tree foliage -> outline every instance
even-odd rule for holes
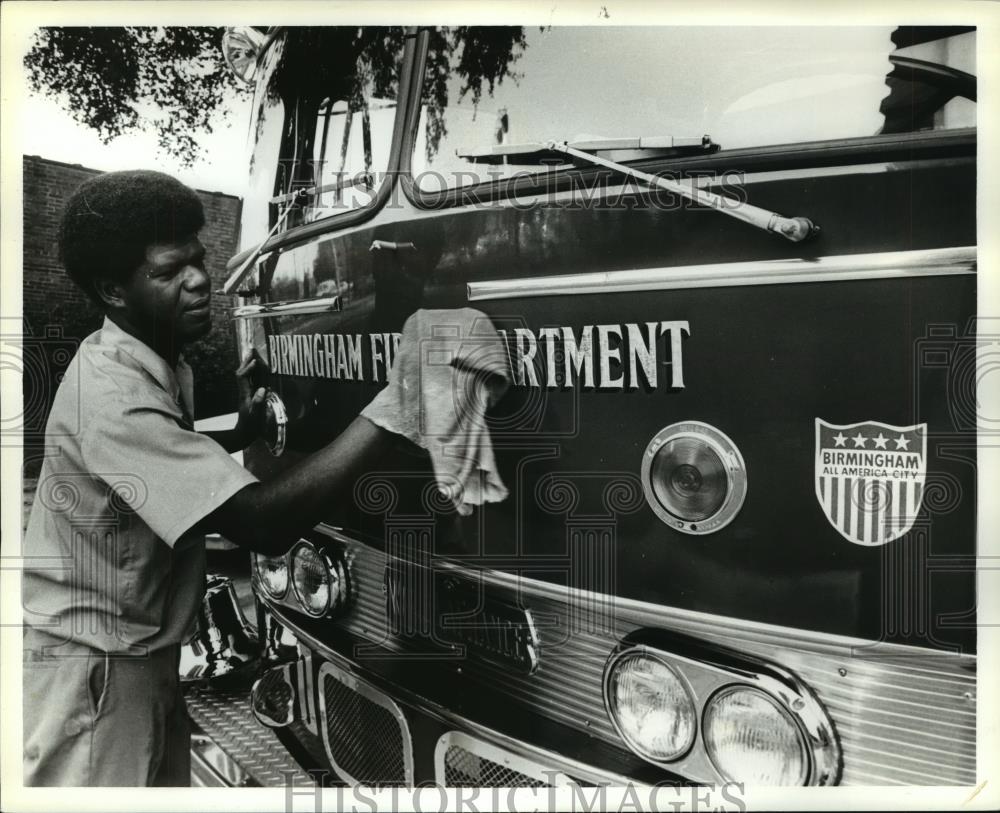
[[[210,131],[217,114],[225,114],[224,98],[247,90],[226,67],[220,50],[222,28],[77,27],[71,28],[38,28],[25,61],[32,90],[57,99],[76,121],[94,130],[106,144],[120,135],[151,128],[156,131],[161,149],[188,165],[198,159],[201,149],[195,136]],[[460,77],[459,98],[470,95],[474,105],[506,78],[517,79],[511,68],[526,47],[523,27],[445,27],[432,30],[428,50],[423,101],[427,106],[427,149],[432,154],[446,130],[444,111],[449,102],[449,83],[453,76]],[[332,70],[353,76],[352,102],[368,92],[386,98],[398,93],[399,69],[397,58],[403,47],[403,28],[367,28],[353,29],[296,29],[298,45],[288,56],[313,64],[288,72],[300,82],[305,76],[321,95]],[[328,58],[341,52],[348,61]],[[330,48],[328,41],[338,40],[339,48]],[[328,55],[325,61],[316,60],[316,54]]]
[[[526,47],[524,27],[485,27],[438,28],[432,32],[429,44],[422,101],[427,105],[426,141],[428,159],[435,154],[441,139],[447,132],[444,112],[450,102],[448,83],[453,74],[460,76],[459,100],[471,94],[472,104],[479,105],[485,84],[488,95],[508,77],[516,81],[518,77],[512,70],[513,64],[519,59]]]
[[[56,99],[77,122],[94,130],[105,143],[124,134],[151,128],[156,132],[161,149],[190,166],[199,156],[198,132],[211,132],[217,115],[227,110],[221,103],[229,94],[245,92],[233,74],[226,68],[220,52],[221,28],[193,27],[49,27],[36,30],[31,47],[25,58],[30,87],[36,92]]]

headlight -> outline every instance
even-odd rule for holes
[[[259,579],[268,595],[274,598],[281,598],[287,592],[288,584],[288,567],[284,556],[272,557],[255,554],[255,565]]]
[[[747,488],[747,479],[743,458],[733,442],[718,429],[698,421],[687,421],[666,427],[651,440],[643,457],[642,468],[642,482],[647,501],[655,513],[671,527],[689,534],[705,534],[718,530],[731,522],[743,504]]]
[[[668,762],[684,755],[693,743],[697,726],[697,718],[694,705],[685,683],[675,670],[662,660],[640,648],[627,651],[609,664],[605,682],[605,698],[612,721],[621,736],[632,749],[645,759],[654,762]]]
[[[292,556],[292,582],[295,594],[302,608],[312,616],[321,616],[328,612],[338,599],[341,585],[339,576],[332,573],[322,555],[308,542],[300,542],[294,549]]]
[[[809,773],[809,758],[803,736],[795,722],[777,701],[763,691],[735,686],[722,689],[707,704],[704,716],[704,736],[706,749],[715,767],[726,780],[753,786],[800,786],[806,783]]]

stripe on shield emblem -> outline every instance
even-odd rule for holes
[[[843,425],[831,424],[816,418],[816,454],[815,473],[817,498],[828,520],[846,539],[857,544],[871,546],[886,544],[905,534],[912,526],[921,506],[926,477],[926,424],[903,427],[872,421]]]

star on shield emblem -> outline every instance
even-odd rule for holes
[[[873,421],[842,425],[831,424],[816,418],[815,474],[816,496],[827,518],[836,530],[852,543],[868,546],[883,545],[900,537],[910,529],[921,507],[926,478],[926,424],[901,427]]]

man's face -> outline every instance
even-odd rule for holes
[[[209,333],[211,326],[211,281],[204,267],[205,249],[197,238],[197,234],[177,242],[150,245],[146,250],[146,261],[133,274],[124,287],[125,315],[131,325],[149,345],[155,348],[178,348]]]

